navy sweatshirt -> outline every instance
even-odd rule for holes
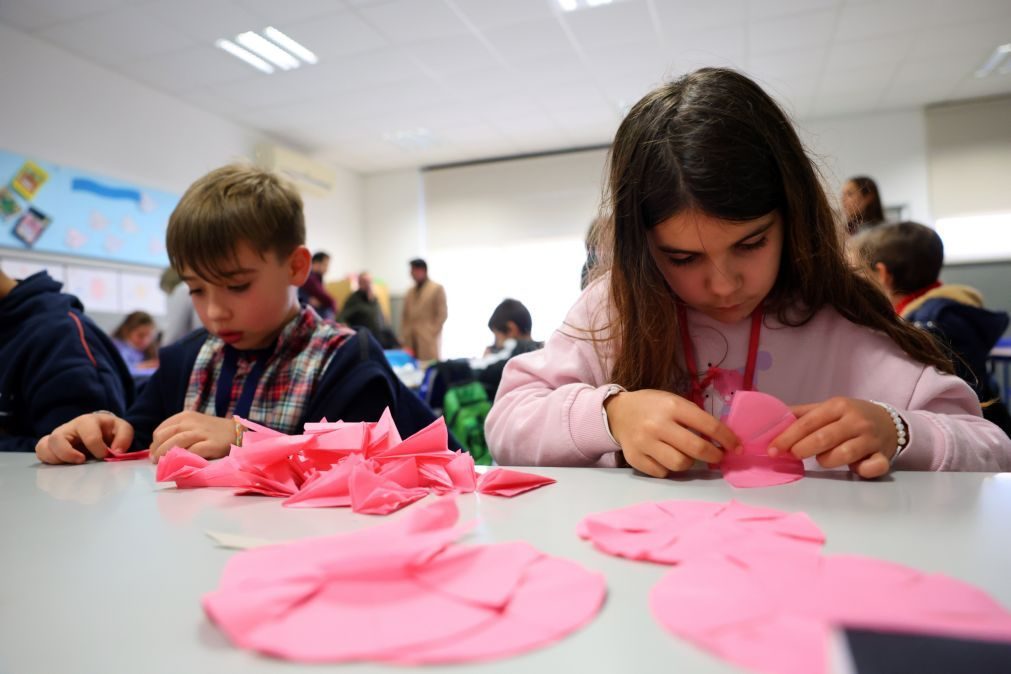
[[[75,296],[61,292],[62,285],[54,280],[45,272],[39,272],[19,282],[0,303],[0,451],[34,451],[38,439],[60,425],[82,414],[104,409],[121,415],[133,400],[134,391],[132,378],[111,340],[83,312],[84,308]]]
[[[367,330],[358,332],[342,344],[323,373],[299,423],[342,420],[348,422],[377,421],[385,408],[389,407],[399,432],[405,438],[436,420],[433,412],[421,399],[403,385],[389,366],[381,347]],[[174,344],[159,350],[160,366],[125,416],[135,430],[133,450],[141,450],[149,447],[154,430],[162,421],[182,411],[191,372],[201,347],[209,334],[201,328]],[[450,448],[459,448],[459,443],[450,435]]]

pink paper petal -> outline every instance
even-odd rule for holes
[[[389,662],[405,664],[434,664],[483,661],[513,656],[554,643],[589,623],[599,611],[606,595],[606,582],[602,575],[591,572],[572,561],[544,556],[529,566],[509,603],[496,619],[479,626],[466,635],[460,635],[385,658]]]
[[[387,462],[381,466],[379,474],[385,478],[394,482],[405,488],[416,488],[422,486],[419,472],[418,461],[413,457],[405,457]]]
[[[773,396],[758,392],[741,390],[734,393],[734,398],[725,423],[742,442],[742,454],[726,453],[720,466],[726,480],[734,486],[743,488],[780,485],[796,481],[804,476],[803,462],[789,454],[772,457],[768,455],[768,444],[797,420],[788,407]]]
[[[370,514],[389,514],[424,497],[428,494],[428,490],[423,488],[408,489],[378,475],[363,465],[353,467],[349,483],[352,510],[357,513]]]
[[[454,490],[463,493],[469,493],[476,490],[476,478],[475,466],[473,458],[469,453],[461,452],[456,455],[450,462],[446,464],[445,469],[450,478]]]
[[[113,451],[110,447],[110,452],[103,460],[107,462],[127,461],[147,459],[149,458],[150,450],[145,450],[133,452],[119,452]]]
[[[334,662],[364,660],[387,662],[457,662],[489,659],[516,654],[556,641],[590,621],[602,605],[605,589],[604,578],[571,562],[547,557],[525,543],[457,548],[448,547],[462,530],[452,528],[459,513],[453,500],[444,499],[394,522],[354,533],[248,550],[234,556],[226,566],[218,589],[204,596],[204,610],[236,645],[283,658],[306,662]]]
[[[826,672],[829,634],[842,626],[1011,642],[1011,614],[978,589],[948,577],[928,575],[901,565],[860,557],[798,554],[795,549],[783,548],[740,562],[729,557],[695,558],[673,568],[652,590],[649,603],[658,621],[670,631],[731,662],[754,670],[792,674]]]
[[[448,447],[448,432],[443,418],[440,417],[433,422],[413,435],[398,444],[381,449],[376,449],[370,452],[369,456],[384,459],[389,459],[409,456],[450,454]]]
[[[174,447],[159,459],[156,470],[156,481],[161,482],[172,481],[190,476],[207,466],[209,462],[205,459],[182,448]]]
[[[483,474],[477,484],[477,491],[482,494],[487,494],[508,497],[512,497],[543,486],[554,484],[556,480],[543,476],[502,468],[496,468]]]
[[[351,455],[344,461],[326,472],[316,474],[315,478],[305,483],[299,491],[285,500],[282,505],[289,507],[303,508],[312,507],[351,507],[350,478],[352,470],[363,463],[363,459],[358,455]]]
[[[612,511],[590,515],[579,524],[578,533],[601,551],[617,556],[673,565],[698,556],[734,554],[739,560],[746,560],[755,555],[763,555],[768,550],[786,549],[815,554],[824,541],[824,535],[806,515],[744,505],[738,502],[720,503],[675,500],[656,503],[642,503]]]

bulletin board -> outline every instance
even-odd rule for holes
[[[168,264],[165,248],[165,235],[169,217],[180,196],[30,157],[0,150],[0,248],[73,256],[163,268]]]

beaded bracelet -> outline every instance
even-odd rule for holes
[[[889,415],[895,427],[897,435],[897,446],[895,452],[890,460],[892,464],[908,444],[909,438],[907,432],[907,425],[898,412],[892,405],[881,401],[871,400],[871,402],[883,408]]]
[[[239,421],[235,420],[234,422],[235,426],[235,435],[233,445],[237,447],[241,447],[242,443],[243,433],[244,435],[245,428]]]

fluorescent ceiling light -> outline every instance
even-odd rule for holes
[[[580,9],[584,9],[596,7],[604,5],[611,4],[613,0],[557,0],[560,7],[563,11],[572,12]]]
[[[415,129],[401,130],[393,132],[384,133],[382,137],[386,141],[408,150],[418,150],[427,148],[433,145],[435,141],[433,134],[428,128],[420,127]]]
[[[226,39],[219,39],[215,41],[215,46],[223,50],[244,61],[248,64],[267,74],[274,73],[274,68],[269,63],[247,50]]]
[[[974,73],[975,78],[983,78],[991,74],[1005,59],[1011,52],[1011,43],[1005,43],[995,48],[981,68]]]
[[[257,33],[248,31],[238,35],[235,40],[244,47],[283,70],[291,70],[300,66],[300,62],[293,56]]]
[[[265,36],[278,45],[308,64],[316,64],[318,60],[317,56],[311,51],[301,44],[285,34],[273,27],[266,27],[263,32]]]

